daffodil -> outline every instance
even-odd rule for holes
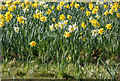
[[[95,10],[99,11],[99,6],[95,6],[94,9],[97,9]]]
[[[69,7],[70,9],[69,4],[68,4],[64,6],[64,8],[68,8],[69,10]]]
[[[9,0],[8,2],[7,0],[6,5],[6,6],[10,6],[11,5]]]
[[[101,5],[105,2],[101,1],[97,1],[98,2],[95,4],[99,5],[97,4]]]
[[[97,13],[95,17],[99,19],[99,17],[100,17]]]
[[[82,41],[85,41],[85,37],[83,37]]]
[[[20,5],[18,6],[24,8],[26,4],[24,3],[23,3]]]
[[[27,1],[29,0],[23,0],[25,1],[25,5],[33,4],[30,2]],[[34,0],[34,1],[35,1],[36,0]]]
[[[104,4],[104,8],[107,8],[109,6],[105,5]]]
[[[75,5],[72,3],[71,2],[70,7],[73,7]]]
[[[41,1],[39,2],[40,6],[42,6],[46,3],[42,1]]]
[[[105,27],[108,29],[111,29],[112,28],[111,24],[107,24]]]
[[[100,23],[95,19],[94,18],[91,22],[91,24],[95,27],[99,27],[100,25]]]
[[[82,39],[82,36],[80,36],[79,39]]]
[[[100,1],[98,1],[97,0],[96,5],[100,4]]]
[[[38,7],[38,3],[35,3],[31,6],[34,7]]]
[[[100,28],[98,31],[99,34],[102,34],[104,31],[103,32],[104,28]]]
[[[75,3],[75,8],[78,8],[79,6],[79,4]]]
[[[110,9],[109,12],[111,14],[113,14],[114,10],[113,12],[113,9]]]
[[[64,24],[67,24],[68,22],[68,20],[66,20],[65,19]]]
[[[5,23],[5,20],[4,19],[0,19],[1,21],[0,22]]]
[[[4,18],[4,15],[0,14],[0,20]]]
[[[21,22],[19,23],[24,23],[26,19],[27,18],[25,18],[22,16],[18,16],[17,19],[17,21]]]
[[[62,1],[60,2],[60,6],[62,6],[66,3],[63,1]]]
[[[51,10],[55,9],[54,5],[53,7],[52,5]]]
[[[9,12],[10,11],[14,11],[14,8],[10,6],[11,7],[8,7]]]
[[[0,9],[3,10],[7,9],[6,8],[6,6],[4,5],[0,5]]]
[[[68,61],[72,60],[71,59],[71,56],[69,56],[65,59]]]
[[[118,8],[120,6],[119,3],[115,2],[114,5],[115,8]]]
[[[46,17],[41,14],[44,13],[40,11],[40,12],[36,14],[36,18],[41,20],[42,15],[44,17]]]
[[[59,4],[57,7],[57,10],[61,10],[61,6]]]
[[[62,15],[60,15],[59,19],[63,21],[64,19],[65,21],[65,17],[62,13]]]
[[[47,21],[47,17],[43,16],[39,19],[44,22]]]
[[[98,34],[98,30],[92,30],[91,33],[92,31],[92,36],[97,36]]]
[[[55,24],[55,28],[59,28],[59,24]]]
[[[40,10],[36,9],[36,14],[40,12],[38,11]]]
[[[64,22],[60,22],[59,25],[60,28],[62,29],[64,26]]]
[[[76,21],[74,25],[73,23],[73,27],[76,29],[78,29],[78,27],[76,23]]]
[[[90,11],[86,11],[86,13],[84,13],[88,16],[92,13]]]
[[[69,20],[73,18],[72,17],[71,15],[67,15],[67,19]]]
[[[49,15],[51,12],[50,8],[49,10],[48,8],[47,14]]]
[[[82,35],[82,33],[78,33],[81,35]]]
[[[24,13],[27,11],[29,11],[29,9],[25,8],[24,10],[23,8]]]
[[[89,20],[89,22],[92,22],[93,17],[90,17]]]
[[[80,10],[84,10],[85,8],[84,7],[80,7]]]
[[[43,4],[44,8],[46,8],[48,7],[48,4],[44,5]]]
[[[116,8],[115,11],[116,12],[119,10]]]
[[[86,27],[85,22],[82,22],[81,27],[83,27],[85,30]]]
[[[108,15],[110,13],[106,10],[104,13],[104,15]]]
[[[98,10],[95,8],[92,10],[93,15],[94,14],[96,14]]]
[[[19,27],[13,27],[15,32],[18,33],[19,29]]]
[[[50,30],[53,31],[54,29],[53,25],[54,26],[53,24],[49,26]]]
[[[93,8],[93,4],[91,3],[89,3],[89,9],[92,10]]]
[[[6,21],[9,22],[11,20],[12,16],[13,15],[9,12],[6,12],[5,17]]]
[[[35,41],[31,41],[33,42],[30,42],[31,47],[36,46],[37,43]]]
[[[65,31],[64,35],[63,35],[65,38],[70,37],[71,34],[69,32]]]
[[[71,25],[69,25],[69,30],[68,28],[69,32],[72,32],[76,29]]]
[[[117,13],[117,17],[120,18],[120,13]]]
[[[115,10],[116,8],[113,4],[111,8],[113,10]]]
[[[55,22],[56,18],[54,18],[51,20]]]
[[[4,26],[4,23],[0,22],[0,28]]]

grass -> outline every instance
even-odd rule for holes
[[[101,63],[99,64],[94,64],[96,63],[92,64],[92,63],[88,65],[81,66],[80,69],[77,69],[77,65],[74,66],[72,63],[69,63],[68,67],[64,68],[62,72],[63,73],[60,73],[58,67],[57,67],[53,64],[49,64],[49,68],[48,69],[46,65],[39,64],[38,62],[34,61],[32,61],[29,65],[26,63],[20,63],[17,61],[14,60],[7,63],[8,64],[3,64],[2,67],[2,78],[5,79],[14,79],[12,78],[17,79],[112,79],[112,78],[109,72],[108,71],[108,70],[113,73],[111,74],[116,76],[115,73],[114,69],[111,64],[112,64],[113,61],[109,61],[107,62],[106,60],[106,62],[108,65],[109,69],[105,69],[107,68],[102,64]],[[118,78],[118,74],[120,70],[118,70],[117,75]],[[79,70],[78,72],[76,71]]]

